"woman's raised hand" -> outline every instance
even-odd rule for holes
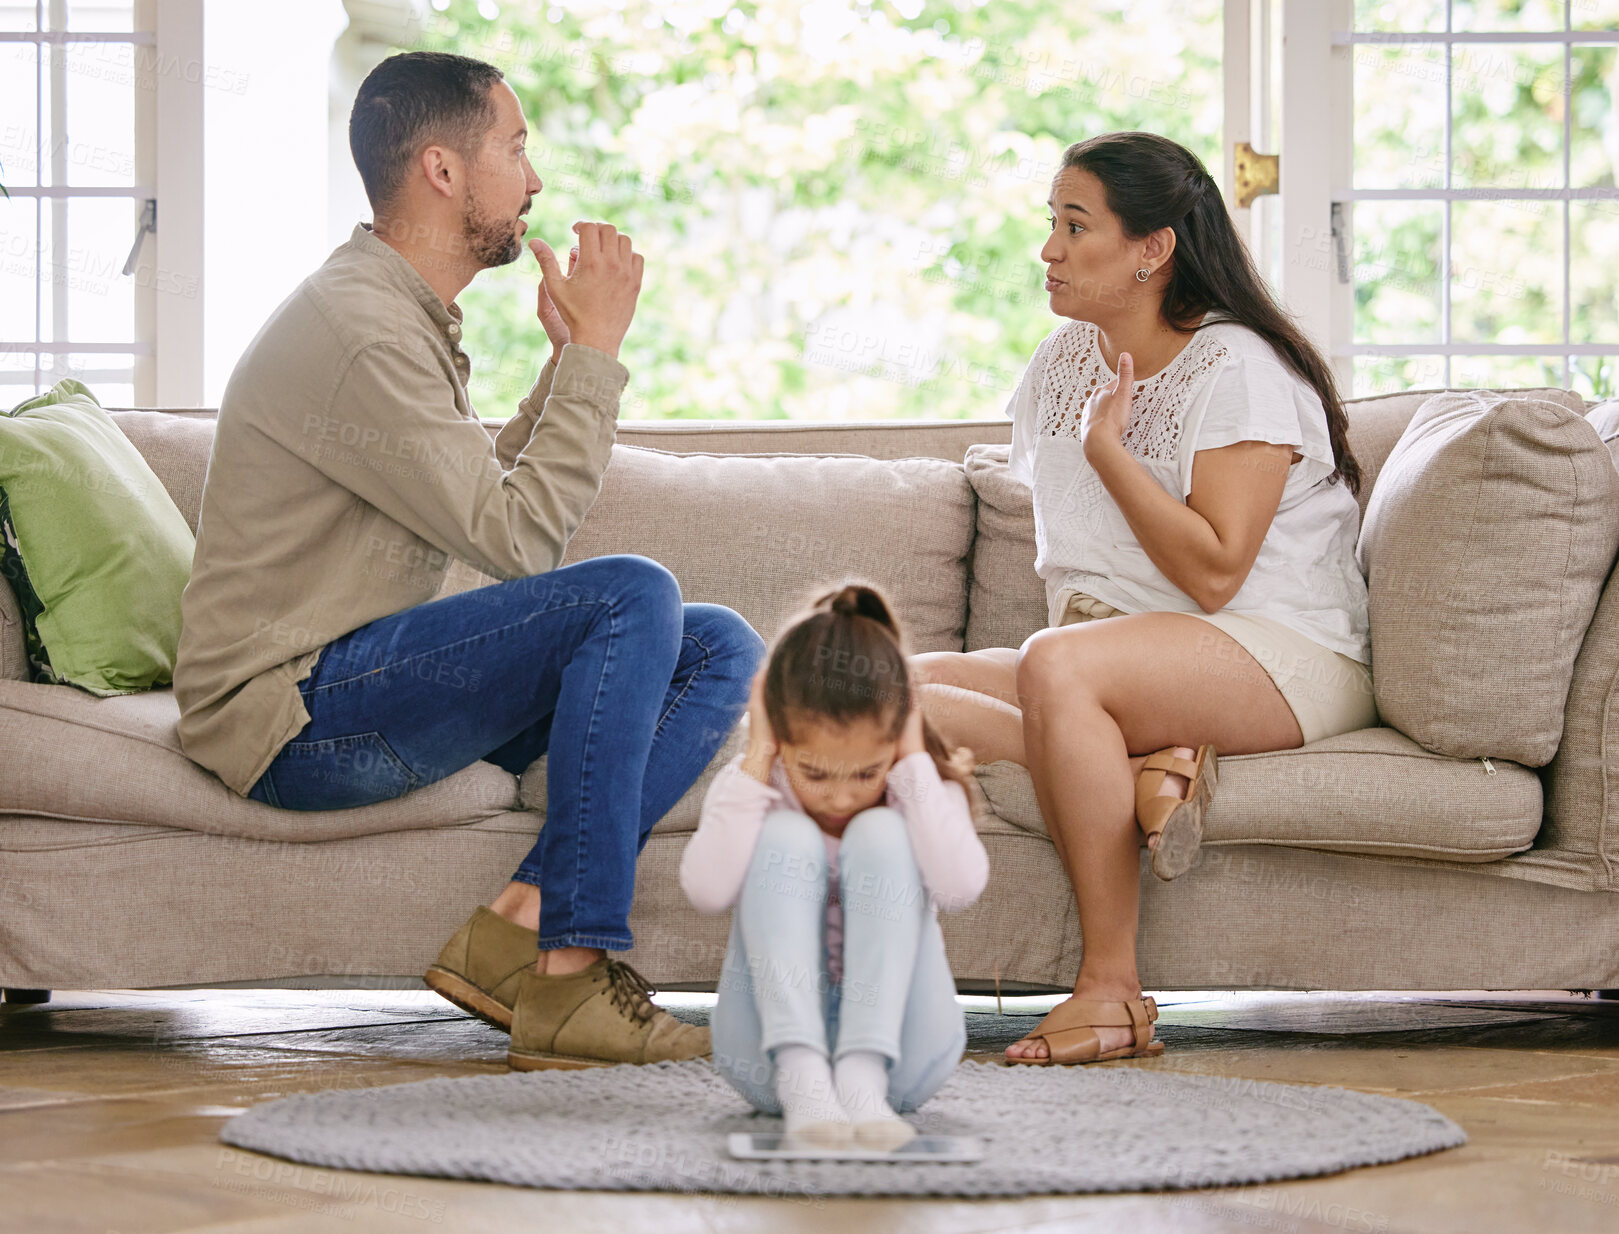
[[[1085,406],[1081,428],[1083,449],[1087,459],[1094,464],[1099,452],[1122,444],[1122,437],[1129,420],[1133,396],[1133,359],[1129,352],[1121,352],[1118,362],[1118,373],[1115,383],[1092,394]]]

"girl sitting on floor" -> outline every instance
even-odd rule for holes
[[[966,1032],[935,911],[963,909],[977,898],[987,881],[987,856],[973,825],[971,752],[959,747],[952,759],[915,701],[904,635],[885,597],[873,586],[855,583],[825,591],[778,635],[752,685],[746,749],[718,772],[705,797],[698,827],[682,856],[681,887],[699,911],[715,913],[736,906],[711,1026],[713,1058],[722,1075],[758,1110],[783,1114],[788,1135],[815,1144],[893,1148],[911,1139],[915,1130],[895,1112],[915,1110],[941,1087],[962,1057]]]

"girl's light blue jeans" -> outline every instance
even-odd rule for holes
[[[825,924],[829,882],[825,846],[818,824],[800,812],[778,809],[767,814],[734,915],[710,1030],[715,1067],[757,1110],[781,1113],[775,1090],[774,1050],[792,1044],[811,1046],[833,1058],[853,1050],[877,1051],[889,1060],[889,1104],[899,1113],[916,1109],[936,1092],[960,1062],[966,1042],[964,1014],[958,1002],[936,915],[929,905],[901,814],[886,805],[856,814],[842,835],[838,855],[839,892],[843,913],[842,981],[835,985],[828,976]]]

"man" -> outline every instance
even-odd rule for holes
[[[628,373],[615,357],[633,316],[644,264],[628,238],[605,223],[580,223],[567,275],[543,240],[529,242],[542,271],[537,314],[553,350],[532,389],[493,443],[468,401],[458,296],[479,270],[516,261],[530,203],[543,186],[527,157],[521,104],[497,68],[463,56],[413,52],[386,59],[362,83],[350,120],[350,146],[375,213],[280,305],[241,358],[223,395],[201,512],[175,678],[183,749],[237,792],[282,809],[345,809],[387,800],[484,758],[518,775],[548,751],[548,812],[539,841],[493,904],[476,910],[427,972],[431,987],[512,1034],[511,1065],[526,1068],[700,1057],[709,1037],[654,1007],[638,974],[606,953],[628,948],[635,861],[652,827],[706,768],[743,710],[764,643],[733,610],[684,602],[672,573],[642,555],[609,555],[558,568],[567,543],[598,494]],[[451,557],[507,581],[435,600]]]

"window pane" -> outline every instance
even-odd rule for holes
[[[1450,272],[1452,307],[1452,332],[1454,340],[1507,344],[1554,342],[1562,340],[1562,209],[1557,202],[1457,202],[1453,203]]]
[[[1444,30],[1444,0],[1355,0],[1354,29],[1360,31],[1435,32]]]
[[[1532,387],[1563,387],[1563,358],[1559,356],[1490,356],[1474,357],[1456,356],[1452,358],[1451,385],[1455,388],[1485,388],[1508,389]]]
[[[1619,29],[1619,0],[1572,0],[1571,15],[1571,27],[1576,30],[1608,30]]]
[[[133,375],[136,357],[130,354],[98,354],[56,355],[0,348],[0,411],[7,411],[38,393],[47,390],[59,380],[70,377],[83,381],[92,391],[103,407],[131,407],[134,403]]]
[[[88,386],[102,407],[131,407],[135,401],[133,388],[135,356],[127,354],[105,353],[90,353],[56,358],[67,362],[58,368],[57,381],[63,376],[73,376]]]
[[[9,31],[31,31],[36,29],[35,20],[36,6],[29,0],[0,0],[0,30]]]
[[[37,389],[34,377],[35,354],[0,347],[0,412],[6,412],[35,393]]]
[[[1564,0],[1455,0],[1453,11],[1453,28],[1457,31],[1539,31],[1564,29]]]
[[[31,352],[11,351],[0,347],[0,412],[6,412],[40,392],[41,387],[36,374],[36,354]]]
[[[1438,188],[1444,184],[1444,151],[1445,71],[1443,50],[1440,46],[1386,47],[1366,43],[1354,47],[1354,96],[1355,186],[1359,188]]]
[[[1570,273],[1571,341],[1579,343],[1619,343],[1619,201],[1613,202],[1573,202],[1570,207]]]
[[[129,31],[133,29],[133,0],[70,0],[66,7],[66,22],[57,28],[84,31]],[[49,9],[47,5],[46,27],[50,28]]]
[[[1561,47],[1503,44],[1464,44],[1453,47],[1453,102],[1454,112],[1453,173],[1455,186],[1562,188],[1562,113],[1563,71]]]
[[[67,117],[64,131],[55,138],[61,149],[52,148],[49,157],[53,165],[49,174],[65,173],[62,179],[47,179],[45,183],[106,186],[135,184],[134,108],[132,92],[135,78],[132,44],[89,43],[67,45],[65,71]]]
[[[129,407],[133,401],[134,355],[113,353],[44,355],[39,358],[42,370],[38,390],[47,390],[61,379],[72,378],[85,383],[103,407],[119,406]]]
[[[42,252],[43,280],[42,340],[66,342],[126,342],[134,338],[134,277],[120,273],[136,231],[140,204],[125,198],[84,198],[45,204]]]
[[[0,204],[0,341],[11,342],[34,339],[35,322],[36,220],[38,205],[34,199],[15,198]]]
[[[1570,388],[1589,400],[1602,400],[1619,397],[1619,354],[1604,357],[1580,356],[1571,358],[1571,379]]]
[[[1393,343],[1439,342],[1441,338],[1440,299],[1440,250],[1442,231],[1442,207],[1436,203],[1360,202],[1354,206],[1355,267],[1354,272],[1356,311],[1354,337],[1356,342]]]
[[[37,103],[36,61],[39,51],[32,44],[0,44],[0,182],[10,187],[36,185],[37,137],[34,119]]]
[[[72,342],[127,342],[134,338],[134,277],[120,273],[137,230],[140,204],[128,199],[88,198],[68,202],[68,339]]]
[[[1368,397],[1411,390],[1435,389],[1444,388],[1444,361],[1442,356],[1355,356],[1353,364],[1353,384],[1352,397]]]
[[[1572,113],[1571,178],[1574,187],[1613,186],[1619,149],[1619,112],[1615,109],[1619,96],[1619,47],[1610,46],[1576,46],[1572,48]]]

